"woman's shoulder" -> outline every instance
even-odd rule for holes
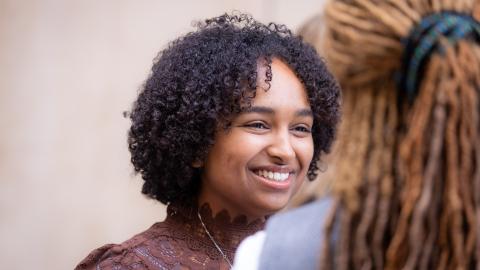
[[[92,251],[75,267],[75,270],[85,270],[94,269],[98,270],[121,269],[151,269],[150,264],[157,262],[161,265],[163,257],[158,254],[151,254],[152,246],[162,245],[162,242],[168,241],[169,235],[166,224],[161,222],[155,224],[145,231],[132,237],[128,240],[120,244],[107,244]]]
[[[128,270],[132,264],[135,260],[135,256],[133,252],[130,251],[130,249],[123,249],[121,245],[112,244],[108,244],[94,250],[78,264],[75,268],[75,270],[100,269],[118,269],[118,266],[127,267]]]

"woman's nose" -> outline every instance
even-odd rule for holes
[[[289,132],[278,132],[273,134],[272,133],[272,138],[267,151],[268,155],[276,160],[281,162],[283,164],[289,163],[295,156],[295,152],[292,144]]]

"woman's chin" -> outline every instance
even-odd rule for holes
[[[273,214],[281,210],[286,207],[289,201],[289,198],[273,198],[266,200],[265,199],[267,198],[262,198],[262,201],[258,203],[256,209],[262,209],[262,216],[268,216]]]

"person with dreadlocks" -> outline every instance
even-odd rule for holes
[[[142,193],[167,205],[167,218],[121,244],[108,244],[93,251],[77,266],[76,270],[97,269],[230,269],[236,247],[245,237],[261,229],[267,217],[284,207],[306,179],[315,179],[318,172],[317,162],[324,153],[329,152],[335,135],[339,118],[339,85],[313,47],[296,36],[284,25],[272,23],[264,25],[246,14],[235,12],[199,22],[197,29],[171,42],[156,58],[151,73],[141,90],[130,115],[132,123],[128,138],[129,148],[135,171],[141,174],[144,181]]]
[[[267,225],[267,233],[258,269],[295,269],[280,267],[264,267],[293,251],[300,253],[309,246],[300,241],[292,241],[298,233],[294,226],[285,226],[281,234],[277,234],[275,252],[268,251],[269,241],[275,241],[275,235],[269,235],[269,227],[280,227],[273,223],[288,223],[288,217],[294,216],[296,220],[311,220],[316,214],[316,225],[324,229],[323,236],[309,241],[317,241],[317,255],[302,259],[316,262],[316,267],[326,269],[480,269],[480,34],[480,1],[468,0],[390,0],[386,1],[366,0],[331,0],[325,6],[323,35],[306,39],[321,41],[318,46],[327,59],[328,66],[338,78],[343,90],[343,116],[338,139],[333,151],[330,179],[321,180],[331,182],[332,206],[328,215],[321,208],[309,206],[313,209],[300,217],[297,212],[270,219]],[[311,192],[302,198],[307,201],[316,192]],[[250,238],[239,248],[239,256],[245,244],[252,243]],[[311,25],[303,29],[316,29]],[[298,260],[297,265],[306,264]]]

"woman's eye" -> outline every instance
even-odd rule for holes
[[[306,133],[311,133],[311,129],[309,127],[303,126],[298,126],[294,128],[294,130],[299,132]]]
[[[261,122],[253,122],[255,123],[250,123],[244,126],[251,128],[258,129],[268,129],[267,125]]]

